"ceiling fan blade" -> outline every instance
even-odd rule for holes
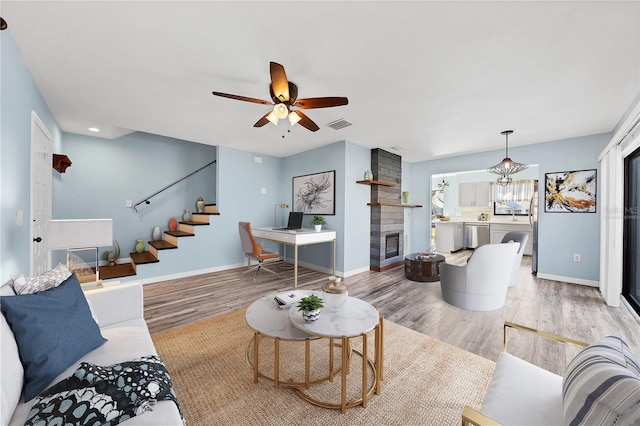
[[[280,103],[281,102],[289,101],[290,97],[289,90],[289,85],[285,71],[284,67],[280,64],[274,62],[270,62],[271,86],[274,97],[278,99]]]
[[[266,114],[254,124],[254,127],[261,127],[267,124],[269,121],[267,118],[267,116],[272,112],[270,112]]]
[[[224,93],[218,92],[212,92],[213,95],[232,99],[249,102],[267,105],[273,105],[273,103],[269,101],[260,99],[247,97],[238,95]]]
[[[314,122],[307,116],[303,113],[298,110],[293,112],[298,115],[301,119],[298,123],[299,124],[304,127],[313,132],[314,132],[320,129],[319,128],[315,122]]]
[[[322,108],[340,106],[348,104],[348,99],[345,97],[321,97],[319,98],[313,98],[299,99],[292,105],[302,109],[307,109]]]

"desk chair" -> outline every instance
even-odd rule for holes
[[[260,244],[254,238],[251,230],[251,226],[249,222],[239,222],[239,233],[244,254],[248,261],[248,269],[242,273],[242,275],[251,271],[256,270],[253,280],[255,280],[264,263],[265,260],[274,259],[278,259],[280,254],[264,250]],[[279,277],[279,274],[265,267],[264,270]],[[252,259],[258,261],[258,264],[252,268],[250,268]]]

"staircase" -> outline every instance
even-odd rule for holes
[[[203,213],[193,212],[191,221],[180,221],[175,231],[165,231],[162,240],[156,240],[148,241],[148,250],[141,253],[131,252],[130,255],[131,262],[118,264],[111,266],[101,266],[99,269],[99,276],[101,280],[113,279],[136,275],[136,266],[142,264],[157,263],[160,261],[159,256],[160,251],[167,250],[178,249],[178,242],[180,238],[191,237],[195,236],[196,227],[201,226],[208,226],[210,223],[210,216],[219,215],[216,204],[206,204]]]

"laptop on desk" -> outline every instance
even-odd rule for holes
[[[289,214],[287,227],[278,227],[272,229],[276,230],[298,230],[302,229],[303,212],[290,212]]]

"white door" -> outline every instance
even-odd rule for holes
[[[31,130],[31,207],[31,234],[32,238],[31,263],[31,275],[39,275],[51,268],[51,256],[45,240],[48,222],[51,218],[52,202],[52,148],[51,135],[36,113],[32,111]]]

